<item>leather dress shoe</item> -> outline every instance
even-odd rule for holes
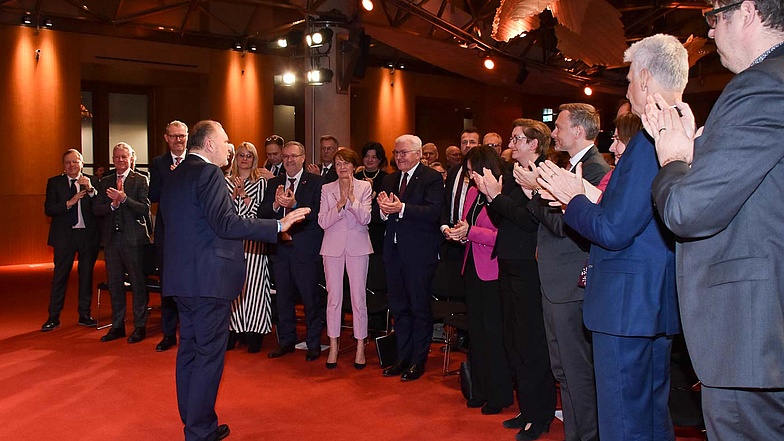
[[[382,376],[387,377],[400,376],[408,367],[410,363],[403,361],[399,361],[393,365],[386,368],[382,371]]]
[[[479,408],[484,406],[487,400],[483,400],[478,398],[471,398],[466,401],[466,406],[469,408]]]
[[[226,424],[220,424],[216,429],[215,433],[216,437],[215,439],[217,440],[221,440],[226,438],[229,436],[230,432],[229,426]]]
[[[402,373],[401,378],[402,381],[413,381],[419,379],[423,375],[425,370],[424,365],[415,364]]]
[[[162,339],[156,346],[156,352],[163,352],[168,350],[177,344],[177,337],[164,335]]]
[[[41,330],[42,332],[46,332],[51,331],[60,326],[60,322],[59,319],[50,318],[42,325]]]
[[[305,357],[306,361],[314,361],[318,359],[321,354],[321,350],[320,346],[315,348],[308,348],[307,352]]]
[[[505,428],[514,429],[520,429],[525,427],[528,422],[524,416],[520,413],[513,418],[506,420],[502,423]]]
[[[490,415],[499,414],[503,410],[503,406],[495,406],[488,403],[486,403],[481,409],[481,413],[485,415]]]
[[[278,345],[273,351],[268,354],[268,358],[278,358],[295,351],[295,345]]]
[[[531,441],[539,439],[543,433],[548,433],[550,428],[551,420],[546,422],[534,422],[526,423],[524,427],[515,435],[515,441]]]
[[[145,328],[141,327],[136,327],[132,333],[128,338],[127,341],[132,344],[135,343],[141,342],[146,336],[146,332]]]
[[[121,328],[116,328],[112,327],[108,333],[100,338],[101,342],[107,342],[115,340],[125,336],[126,334],[125,329]]]
[[[87,327],[97,327],[97,321],[92,317],[88,315],[86,316],[80,316],[78,322],[79,325]]]

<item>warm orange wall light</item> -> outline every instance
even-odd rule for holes
[[[371,103],[375,118],[371,118],[371,126],[377,131],[370,134],[371,138],[375,137],[389,151],[393,148],[395,138],[406,133],[414,134],[414,126],[413,110],[414,106],[411,79],[407,72],[399,70],[385,69],[378,70],[380,77],[377,86],[376,95],[378,98],[374,109]]]

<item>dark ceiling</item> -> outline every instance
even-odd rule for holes
[[[369,66],[393,66],[421,72],[458,75],[522,92],[559,95],[558,89],[589,84],[600,91],[619,94],[624,93],[626,69],[620,66],[592,65],[585,63],[594,40],[582,48],[567,47],[557,15],[567,7],[580,11],[588,10],[581,25],[583,29],[603,37],[605,31],[609,34],[615,15],[619,17],[625,39],[621,44],[630,44],[653,33],[670,33],[685,42],[691,35],[705,37],[708,29],[701,12],[707,7],[704,1],[616,0],[542,0],[505,0],[507,7],[519,3],[549,6],[536,16],[537,27],[504,43],[493,39],[493,23],[502,0],[375,0],[372,12],[363,10],[359,0],[298,0],[278,1],[254,0],[0,0],[0,22],[21,26],[23,15],[30,13],[31,26],[44,28],[47,19],[56,30],[130,38],[229,50],[237,44],[247,51],[252,45],[261,53],[275,53],[269,43],[290,32],[329,26],[345,30],[354,49],[354,58]],[[706,76],[727,74],[720,65],[712,41],[701,41],[693,64],[692,77],[700,77],[689,90],[698,92]],[[497,67],[490,72],[482,67],[482,56],[493,55]],[[359,36],[363,33],[369,37],[369,48],[363,55]],[[595,14],[608,10],[612,12],[606,18]]]

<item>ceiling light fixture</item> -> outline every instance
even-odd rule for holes
[[[493,59],[490,55],[486,55],[484,59],[483,64],[486,69],[490,70],[494,69],[495,65],[495,63]]]
[[[594,93],[593,92],[592,88],[588,85],[586,85],[583,90],[583,91],[586,96],[590,96]]]
[[[22,24],[27,25],[31,25],[32,23],[32,17],[30,13],[25,13],[22,18]]]
[[[323,28],[325,29],[318,30],[310,34],[306,35],[306,41],[308,46],[312,48],[320,47],[328,43],[331,43],[333,32],[330,28]]]
[[[323,68],[319,68],[317,69],[313,69],[307,72],[307,85],[322,85],[331,82],[333,75],[333,71],[329,69]]]
[[[368,12],[372,11],[374,7],[372,0],[362,0],[361,3],[362,7]]]
[[[51,19],[46,17],[43,23],[44,27],[51,28],[53,27],[53,23]]]
[[[235,42],[233,46],[233,49],[238,51],[242,51],[243,47],[241,43],[242,42]]]

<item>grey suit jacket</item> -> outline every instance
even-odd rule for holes
[[[681,239],[676,247],[676,269],[679,300],[684,333],[697,376],[705,385],[715,387],[784,388],[784,237],[781,232],[784,225],[784,86],[784,47],[780,47],[764,61],[740,73],[726,87],[714,106],[706,122],[703,135],[695,140],[693,166],[677,161],[664,166],[654,181],[652,188],[657,209],[665,223]]]
[[[528,208],[540,223],[537,235],[539,272],[542,292],[551,303],[563,303],[583,300],[584,290],[578,287],[579,274],[587,261],[590,243],[563,222],[563,214],[560,208],[549,206],[547,201],[536,195],[528,204]],[[597,148],[593,146],[581,159],[583,170],[583,177],[594,185],[598,184],[610,168]]]
[[[110,209],[111,201],[106,193],[108,187],[116,188],[116,174],[107,175],[100,181],[97,189],[98,193],[93,204],[94,216],[101,217],[102,242],[104,246],[109,245],[115,237],[115,226],[118,225],[123,232],[122,236],[129,244],[142,245],[150,243],[149,232],[147,221],[150,215],[150,202],[148,198],[149,187],[147,178],[131,170],[122,185],[128,199],[115,210]]]

